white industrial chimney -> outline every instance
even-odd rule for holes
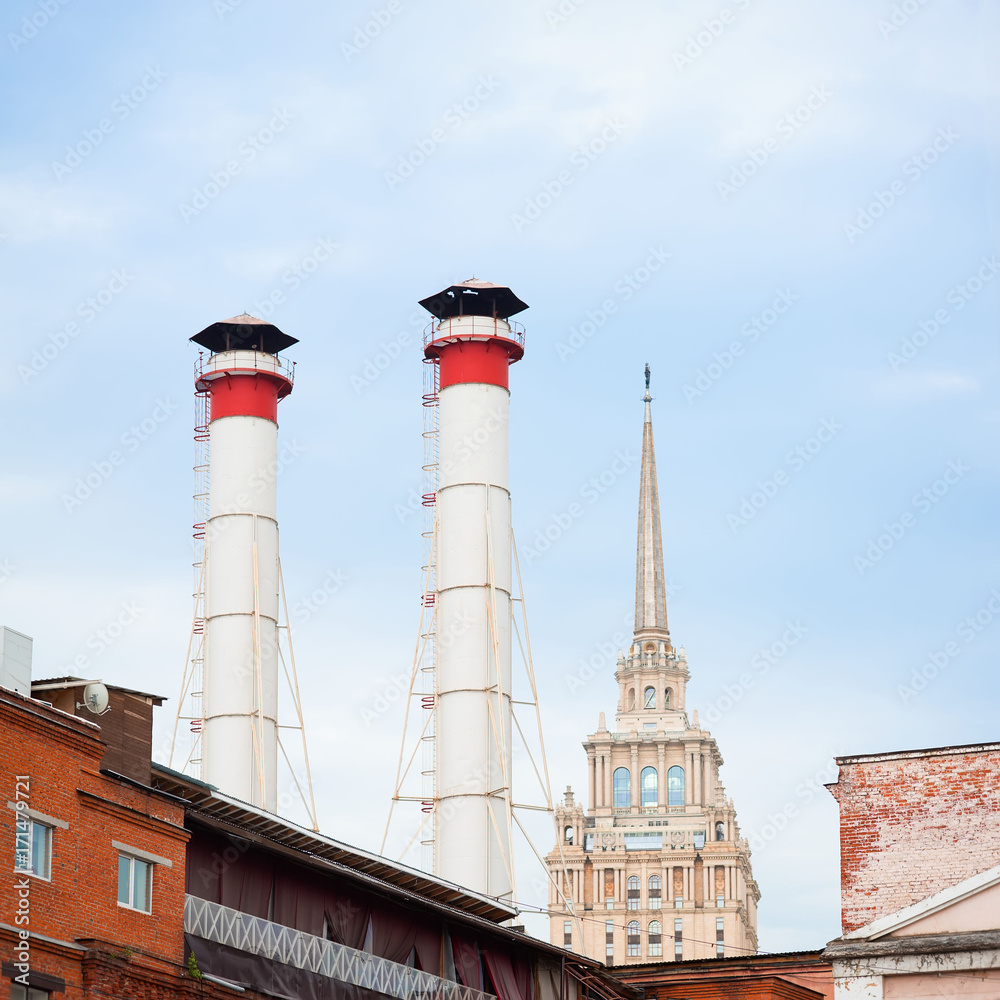
[[[292,370],[276,355],[298,341],[265,322],[245,314],[212,325],[190,339],[212,353],[197,366],[196,389],[209,394],[209,506],[205,537],[205,602],[203,683],[202,778],[225,792],[271,812],[276,811],[278,650],[278,527],[276,511],[277,437],[277,403],[292,390]]]
[[[436,317],[425,340],[425,357],[439,367],[439,484],[435,500],[437,553],[436,629],[437,634],[435,872],[448,880],[495,897],[511,898],[513,885],[511,783],[511,515],[508,470],[508,367],[523,356],[523,335],[508,318],[528,307],[509,288],[475,280],[449,287],[419,303]]]

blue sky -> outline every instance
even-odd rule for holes
[[[672,633],[690,657],[689,704],[708,719],[726,760],[723,776],[747,836],[756,835],[762,949],[817,948],[839,931],[837,811],[825,790],[833,755],[995,740],[997,563],[997,130],[996,13],[967,0],[887,2],[513,0],[509,3],[340,3],[188,0],[152,5],[17,0],[4,7],[0,45],[6,101],[0,168],[3,447],[0,621],[35,637],[35,676],[82,672],[168,696],[155,736],[162,747],[180,680],[191,613],[192,333],[246,308],[298,338],[296,392],[280,408],[281,437],[294,451],[278,486],[283,565],[290,606],[343,579],[295,633],[323,829],[350,842],[378,848],[398,749],[401,708],[365,716],[411,662],[421,584],[420,516],[404,514],[421,480],[420,298],[472,275],[508,284],[528,303],[526,357],[512,372],[511,467],[515,531],[523,550],[576,500],[584,511],[549,549],[521,563],[554,785],[586,789],[582,739],[616,700],[610,668],[580,687],[567,682],[624,625],[632,607],[642,364],[650,362]],[[95,466],[101,483],[81,504],[67,499]],[[919,691],[911,681],[932,655],[946,662]],[[121,616],[129,622],[110,646],[95,636]],[[592,502],[581,491],[603,473],[612,480]],[[527,857],[521,895],[539,903]],[[636,462],[621,475],[607,472],[622,453]],[[775,656],[791,622],[798,641]],[[769,837],[777,813],[790,821]]]

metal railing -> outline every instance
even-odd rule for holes
[[[496,1000],[493,996],[431,974],[209,901],[190,895],[185,896],[185,932],[206,940],[347,983],[353,984],[402,1000]]]
[[[286,379],[290,385],[294,384],[295,362],[290,362],[278,356],[252,349],[240,349],[204,355],[201,351],[194,365],[195,381],[197,386],[206,374],[210,375],[217,372],[244,368],[249,371],[271,373]]]
[[[477,316],[454,317],[454,319],[466,321],[457,326],[454,335],[451,331],[451,318],[440,320],[435,319],[424,328],[423,339],[425,347],[435,341],[446,339],[450,336],[470,336],[479,337],[492,336],[513,341],[523,348],[525,337],[525,330],[523,325],[511,319],[504,320],[493,317]],[[472,320],[472,328],[470,329],[467,320]]]

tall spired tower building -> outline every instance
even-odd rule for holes
[[[549,901],[551,942],[616,965],[752,954],[757,951],[756,906],[760,895],[752,874],[748,844],[740,835],[733,804],[718,779],[722,758],[715,740],[686,709],[686,684],[690,676],[684,647],[674,647],[668,626],[659,507],[647,365],[639,498],[634,638],[627,652],[619,651],[615,676],[620,691],[613,730],[608,730],[603,711],[596,730],[583,744],[587,754],[589,807],[586,813],[569,788],[555,812],[560,841],[546,859],[553,877]]]

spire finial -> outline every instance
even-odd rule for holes
[[[647,362],[645,369],[645,412],[640,473],[635,620],[635,631],[654,629],[661,631],[669,641],[659,504],[651,417],[650,368]]]

